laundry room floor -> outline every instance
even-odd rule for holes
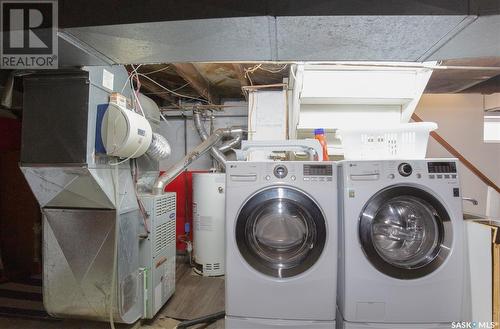
[[[147,329],[174,328],[180,322],[177,320],[197,318],[204,315],[211,314],[224,310],[224,277],[219,277],[209,278],[200,276],[194,273],[189,265],[184,262],[184,258],[179,257],[177,262],[176,279],[176,291],[174,295],[160,311],[153,320],[145,321],[141,321],[133,325],[116,325],[116,329],[131,329],[142,328]],[[77,320],[37,319],[32,319],[13,317],[4,317],[0,315],[0,328],[25,329],[106,329],[110,327],[109,323]],[[207,325],[202,324],[197,326],[189,327],[200,329],[224,329],[224,319]],[[15,294],[12,294],[12,304],[20,304],[19,300],[15,300]],[[40,300],[40,305],[34,305],[33,307],[38,308],[43,307]]]

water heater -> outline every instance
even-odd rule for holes
[[[205,276],[217,276],[224,275],[225,271],[224,263],[225,247],[225,174],[221,173],[195,173],[193,176],[193,239],[195,270],[198,274]]]

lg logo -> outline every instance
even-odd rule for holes
[[[2,1],[1,4],[2,29],[1,54],[2,55],[1,64],[2,68],[57,68],[57,2],[53,1]]]

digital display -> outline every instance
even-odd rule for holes
[[[304,176],[332,176],[333,171],[332,166],[333,165],[304,165]]]
[[[455,173],[457,172],[456,167],[456,163],[454,162],[428,162],[428,172],[431,173]]]

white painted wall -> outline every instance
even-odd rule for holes
[[[478,94],[425,94],[421,99],[415,111],[423,120],[436,122],[439,126],[437,132],[450,144],[454,147],[467,159],[498,185],[500,185],[500,143],[483,143],[483,96]],[[464,211],[475,214],[486,215],[487,195],[487,186],[464,166],[460,165],[460,170],[462,189],[462,196],[473,197],[479,201],[479,206],[474,206],[468,202],[464,202]],[[427,157],[452,157],[440,144],[438,144],[434,139],[430,138],[427,154]]]

